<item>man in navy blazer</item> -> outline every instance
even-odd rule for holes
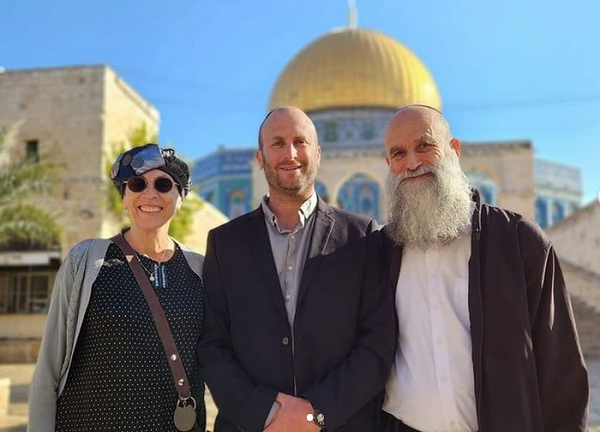
[[[256,157],[269,185],[269,193],[257,209],[209,232],[204,274],[207,302],[205,332],[198,350],[205,379],[219,409],[214,431],[276,432],[327,431],[360,432],[375,431],[385,383],[394,357],[396,328],[391,290],[385,284],[382,244],[376,221],[332,208],[315,194],[314,185],[321,154],[315,127],[306,114],[294,107],[282,107],[269,112],[261,126]]]

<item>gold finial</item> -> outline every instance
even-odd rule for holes
[[[348,0],[348,9],[349,7],[348,16],[348,27],[351,29],[356,29],[357,27],[358,15],[355,0]]]

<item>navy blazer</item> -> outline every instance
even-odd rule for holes
[[[332,208],[319,198],[308,254],[300,284],[292,338],[263,212],[261,207],[209,232],[204,272],[207,300],[205,332],[197,350],[203,374],[219,409],[215,432],[237,431],[256,432],[263,430],[266,418],[278,392],[294,395],[308,399],[314,407],[324,413],[328,431],[375,431],[381,396],[394,357],[396,338],[396,324],[390,286],[386,282],[382,240],[376,221]]]

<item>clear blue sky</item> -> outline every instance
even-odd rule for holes
[[[275,80],[293,55],[320,35],[347,24],[347,0],[306,0],[298,1],[198,0],[162,1],[0,0],[0,65],[8,69],[102,63],[109,64],[161,112],[160,142],[171,144],[191,159],[212,152],[218,144],[252,147]],[[386,33],[408,46],[425,62],[436,80],[444,103],[444,111],[456,136],[464,140],[532,139],[538,157],[581,167],[583,175],[585,203],[595,198],[600,190],[600,5],[597,0],[573,0],[566,2],[507,0],[501,2],[425,0],[357,0],[359,25]]]

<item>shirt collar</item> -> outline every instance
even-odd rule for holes
[[[316,193],[313,193],[305,202],[304,201],[298,210],[298,213],[300,222],[298,226],[293,231],[304,227],[306,222],[314,212],[316,208],[318,202]],[[265,216],[266,221],[281,231],[277,223],[277,217],[271,210],[268,205],[269,200],[269,196],[266,194],[261,202],[261,206]]]

